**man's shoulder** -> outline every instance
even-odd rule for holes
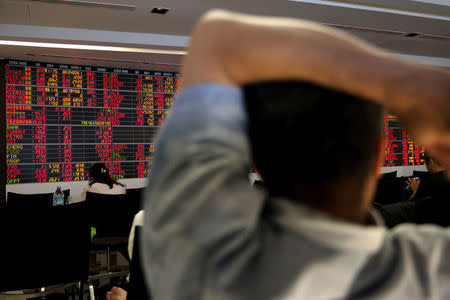
[[[450,271],[449,259],[450,253],[450,235],[448,229],[431,225],[402,224],[386,232],[383,244],[378,250],[368,257],[362,268],[356,274],[355,279],[348,291],[351,299],[447,299],[450,294],[447,282],[442,278],[448,278]]]
[[[415,258],[421,257],[426,260],[432,260],[432,255],[438,255],[443,259],[450,258],[450,253],[442,253],[443,248],[450,249],[450,229],[430,224],[421,225],[409,224],[402,224],[389,231],[386,237],[387,243],[391,244],[398,253],[404,256],[409,255],[417,257]]]
[[[403,239],[424,238],[446,238],[450,239],[450,228],[447,228],[431,224],[418,225],[414,224],[406,223],[407,224],[402,224],[395,227],[391,230],[389,232],[390,237],[394,239]]]

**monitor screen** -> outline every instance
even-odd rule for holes
[[[147,177],[150,168],[155,134],[170,112],[180,78],[178,73],[86,66],[7,60],[5,62],[6,144],[7,184],[55,182],[62,181],[80,181],[87,180],[87,170],[92,163],[105,161],[114,179],[139,178]],[[385,166],[406,166],[423,164],[423,151],[401,127],[396,116],[390,113],[385,113]]]
[[[5,61],[6,119],[6,146],[7,184],[42,182],[73,181],[87,180],[86,173],[91,164],[97,162],[106,162],[114,179],[137,178],[146,177],[153,150],[153,140],[158,129],[162,125],[170,110],[179,80],[179,73],[122,69],[17,61]]]
[[[424,165],[424,149],[417,144],[406,132],[400,125],[398,117],[391,113],[387,112],[386,111],[384,119],[385,147],[384,166],[407,166]]]

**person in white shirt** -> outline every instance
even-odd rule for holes
[[[86,200],[86,193],[88,192],[102,194],[118,195],[126,193],[126,189],[124,185],[118,182],[111,177],[107,168],[104,163],[94,163],[90,168],[88,172],[89,180],[89,185],[83,189],[81,197],[81,201]]]
[[[129,236],[128,247],[128,251],[130,259],[131,260],[132,259],[134,242],[135,234],[135,230],[136,226],[143,226],[144,224],[144,210],[140,210],[134,217],[131,229]]]

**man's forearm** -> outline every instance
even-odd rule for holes
[[[281,18],[257,17],[220,11],[216,11],[206,15],[199,23],[193,33],[191,47],[192,53],[187,56],[185,69],[188,74],[193,65],[198,66],[201,61],[210,65],[204,72],[212,71],[222,83],[239,86],[251,82],[274,80],[304,80],[364,97],[390,107],[404,101],[404,98],[415,97],[445,96],[439,94],[435,84],[424,90],[422,85],[421,90],[417,92],[417,82],[433,78],[439,79],[444,84],[450,80],[450,73],[398,59],[360,40],[342,32],[312,22]],[[199,79],[195,76],[185,76],[183,83],[187,86]],[[203,81],[211,81],[210,74],[203,74]]]
[[[408,131],[423,146],[446,166],[450,179],[450,72],[400,59],[347,34],[312,22],[281,18],[259,17],[219,11],[215,11],[204,16],[194,29],[182,73],[183,88],[202,83],[210,82],[238,86],[254,82],[284,80],[295,80],[306,81],[352,94],[382,104],[398,115]]]

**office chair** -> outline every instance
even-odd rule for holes
[[[430,176],[430,173],[427,171],[418,171],[414,170],[413,173],[412,177],[419,177],[421,180],[426,179]]]
[[[382,178],[381,176],[380,181],[388,181],[395,180],[397,177],[397,171],[395,171],[391,172],[383,173]]]
[[[0,275],[0,292],[19,290],[37,289],[57,285],[53,292],[59,291],[58,286],[62,288],[88,280],[89,248],[89,237],[90,229],[86,217],[86,203],[82,202],[70,205],[29,210],[8,206],[0,212],[0,239],[3,245],[0,249],[1,270]],[[48,289],[43,295],[49,294]]]
[[[110,255],[111,251],[119,251],[128,262],[127,248],[128,238],[134,215],[127,200],[126,195],[110,195],[87,192],[86,199],[88,213],[87,215],[90,226],[96,228],[96,234],[91,243],[91,250],[98,251],[106,251],[106,270],[111,272],[111,266]]]
[[[129,214],[134,216],[136,214],[142,209],[143,205],[142,200],[143,202],[143,197],[145,189],[146,188],[136,188],[134,189],[126,189],[126,196],[128,204],[129,212]]]

